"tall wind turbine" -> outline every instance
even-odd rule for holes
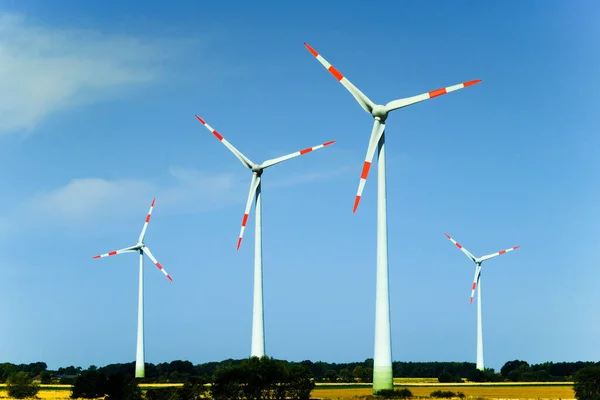
[[[481,257],[475,257],[466,249],[446,233],[445,236],[453,243],[468,257],[476,264],[475,273],[470,300],[470,304],[472,303],[475,290],[476,288],[477,290],[477,359],[476,368],[483,371],[484,370],[483,351],[482,326],[481,295],[481,284],[480,280],[482,263],[487,260],[517,249],[521,246],[517,246]]]
[[[144,240],[155,202],[155,199],[153,199],[143,227],[138,239],[137,244],[126,248],[95,256],[92,258],[99,258],[117,255],[118,254],[132,252],[139,252],[139,283],[138,306],[138,318],[137,345],[135,369],[135,378],[145,378],[145,372],[144,336],[143,285],[143,262],[145,253],[150,259],[169,280],[172,281],[171,277],[153,255],[148,247],[145,245]]]
[[[390,323],[388,267],[387,232],[386,177],[385,160],[385,139],[384,135],[385,125],[389,112],[429,99],[479,83],[482,80],[475,80],[436,90],[415,96],[391,101],[384,105],[377,105],[355,86],[316,51],[305,42],[306,47],[312,54],[352,95],[363,109],[374,118],[374,122],[354,204],[353,213],[357,210],[374,155],[376,146],[378,149],[378,188],[377,211],[377,262],[376,295],[375,340],[373,378],[373,393],[386,389],[393,389],[393,378],[391,348],[391,332]]]
[[[264,322],[263,302],[262,255],[261,192],[261,179],[264,169],[279,163],[313,151],[334,144],[335,140],[317,146],[305,149],[280,157],[265,161],[261,164],[256,164],[238,150],[221,135],[202,119],[196,115],[197,119],[220,141],[236,156],[244,166],[252,171],[252,175],[249,193],[244,214],[240,233],[237,244],[237,250],[239,250],[251,207],[253,199],[255,199],[255,242],[254,265],[254,288],[251,356],[261,357],[265,356]]]

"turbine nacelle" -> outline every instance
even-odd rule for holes
[[[388,113],[387,108],[383,105],[375,105],[372,110],[371,113],[374,118],[378,119],[383,122],[387,119]]]
[[[117,255],[118,254],[133,252],[139,251],[145,253],[150,259],[169,280],[172,281],[171,276],[166,272],[162,266],[156,259],[151,252],[149,248],[145,245],[144,240],[155,202],[156,199],[153,199],[149,210],[147,215],[141,232],[136,245],[95,256],[92,258],[100,258]]]
[[[475,290],[479,282],[479,278],[481,273],[481,266],[484,261],[517,249],[521,246],[517,246],[494,253],[480,257],[476,257],[473,255],[459,243],[446,233],[445,234],[446,237],[469,258],[476,263],[475,275],[474,278],[470,300],[472,302]]]

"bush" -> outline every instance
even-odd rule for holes
[[[167,388],[148,389],[145,396],[146,400],[179,400],[178,388],[167,387]]]
[[[82,398],[94,399],[108,395],[106,399],[113,400],[142,400],[141,391],[132,375],[120,373],[113,374],[107,377],[103,372],[95,369],[91,369],[84,372],[76,378],[72,390],[71,399]]]
[[[444,371],[439,375],[438,380],[441,383],[463,383],[463,381],[461,377],[457,376],[455,376],[446,371]]]
[[[246,399],[264,399],[262,398],[308,400],[314,385],[310,372],[305,366],[299,365],[291,367],[284,362],[266,357],[259,358],[253,357],[237,365],[221,368],[216,372],[214,382],[210,389],[213,400]]]
[[[382,398],[409,398],[413,397],[413,395],[411,391],[407,388],[404,388],[400,389],[385,389],[381,390],[376,393],[375,392],[375,396]]]
[[[97,370],[88,370],[81,373],[75,380],[73,384],[71,398],[75,399],[82,398],[94,399],[105,395],[105,386],[106,378],[105,374]]]
[[[105,383],[104,394],[108,395],[107,400],[142,400],[141,391],[133,376],[121,373],[117,373],[108,377]]]
[[[581,369],[574,375],[574,387],[575,397],[579,400],[600,400],[600,367],[596,366],[589,366]]]
[[[461,399],[465,397],[464,393],[460,392],[459,392],[436,390],[436,391],[430,393],[430,397],[441,398],[452,398],[456,397],[461,398]]]
[[[39,385],[33,382],[32,378],[30,378],[28,373],[22,371],[20,372],[12,373],[8,378],[6,383],[6,387],[9,397],[20,399],[22,399],[36,396],[39,390]]]

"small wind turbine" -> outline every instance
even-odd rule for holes
[[[377,105],[355,86],[316,51],[305,42],[306,47],[315,58],[349,91],[363,109],[373,117],[374,122],[354,204],[353,213],[357,210],[377,146],[378,148],[378,188],[377,211],[377,256],[375,341],[373,377],[373,393],[386,389],[393,389],[393,381],[389,300],[387,232],[386,170],[385,165],[385,139],[384,135],[385,125],[389,112],[426,100],[446,94],[481,82],[481,80],[473,80],[411,97],[391,101],[384,105]]]
[[[253,200],[255,197],[255,243],[254,266],[254,285],[253,314],[251,356],[263,357],[265,354],[264,323],[262,273],[262,236],[261,213],[261,179],[264,169],[279,163],[313,151],[334,144],[336,141],[332,141],[283,156],[265,161],[261,164],[255,164],[238,150],[229,142],[201,118],[196,115],[196,118],[220,141],[236,156],[244,166],[252,171],[252,176],[249,193],[244,214],[240,233],[237,244],[237,250],[239,250]]]
[[[139,284],[138,307],[138,320],[137,343],[137,347],[135,369],[135,378],[145,378],[144,331],[143,290],[143,254],[145,253],[151,260],[168,279],[172,281],[171,277],[153,255],[148,247],[144,243],[145,234],[150,220],[152,211],[155,203],[155,199],[153,199],[144,224],[136,245],[122,249],[99,255],[94,256],[93,258],[99,258],[117,255],[118,254],[132,252],[139,252]]]
[[[487,260],[517,249],[521,246],[517,246],[481,257],[476,257],[467,250],[446,233],[445,236],[453,243],[468,257],[476,264],[475,273],[470,300],[470,304],[472,303],[474,295],[475,289],[477,289],[477,359],[476,368],[483,371],[484,370],[483,351],[482,326],[481,295],[481,284],[480,280],[481,272],[481,264]]]

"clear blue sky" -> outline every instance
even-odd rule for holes
[[[134,244],[153,196],[157,199],[146,242],[174,279],[172,284],[149,262],[146,271],[146,358],[154,363],[184,358],[195,363],[249,356],[252,306],[253,215],[239,253],[235,248],[251,174],[196,120],[196,112],[255,162],[335,139],[336,145],[268,169],[263,176],[263,225],[266,350],[269,356],[291,360],[359,361],[373,356],[375,265],[376,173],[370,176],[358,213],[351,212],[373,120],[302,45],[306,40],[373,100],[380,103],[479,78],[481,84],[392,113],[387,123],[389,249],[393,359],[409,361],[475,361],[476,305],[468,303],[474,265],[443,236],[446,231],[478,256],[516,245],[521,249],[485,263],[482,276],[485,362],[496,369],[516,357],[530,362],[600,360],[598,232],[600,192],[599,116],[600,5],[595,1],[423,2],[389,2],[376,8],[364,2],[230,2],[226,4],[186,1],[171,5],[143,2],[5,1],[0,16],[0,246],[2,277],[0,281],[0,360],[17,363],[44,360],[52,367],[134,361],[135,355],[137,297],[137,257],[133,253],[94,261],[91,256]]]

